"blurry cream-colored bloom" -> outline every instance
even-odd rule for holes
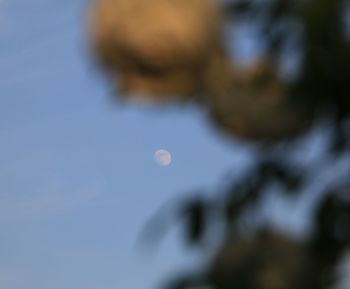
[[[95,53],[97,58],[113,79],[118,79],[118,88],[122,93],[143,95],[148,100],[153,100],[159,102],[166,101],[173,97],[186,96],[197,92],[202,84],[202,73],[205,69],[206,63],[209,56],[218,47],[220,24],[220,12],[218,6],[211,0],[97,0],[91,10],[90,31]]]

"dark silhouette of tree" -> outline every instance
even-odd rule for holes
[[[233,179],[227,187],[218,189],[213,198],[206,198],[200,195],[181,201],[174,208],[172,218],[165,218],[163,213],[152,219],[145,229],[144,238],[155,241],[162,235],[172,220],[182,220],[188,246],[201,246],[219,223],[223,235],[218,246],[213,246],[214,252],[210,262],[196,272],[179,276],[164,286],[169,289],[200,288],[235,289],[271,289],[332,288],[337,281],[336,268],[350,244],[350,172],[338,172],[346,176],[331,185],[318,186],[313,190],[307,189],[323,167],[332,168],[337,161],[350,155],[350,49],[349,0],[235,0],[223,2],[204,0],[98,0],[92,10],[91,33],[96,58],[112,80],[118,79],[116,87],[125,99],[136,96],[141,100],[157,103],[193,101],[206,108],[209,118],[217,128],[232,138],[239,138],[258,149],[255,164],[238,178]],[[318,196],[310,210],[307,221],[312,224],[312,231],[301,239],[273,228],[262,221],[262,209],[266,203],[266,196],[272,191],[285,198],[299,200],[306,198],[310,191]],[[254,36],[264,52],[259,59],[252,60],[248,67],[240,66],[234,57],[230,57],[222,27],[237,27],[248,23],[258,31]],[[316,124],[330,131],[329,142],[317,162],[304,165],[298,164],[289,156],[295,148],[295,140],[301,136],[307,136]],[[294,77],[283,77],[281,70],[285,61],[295,57]]]

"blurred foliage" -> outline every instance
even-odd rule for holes
[[[137,97],[145,101],[161,102],[177,99],[186,99],[201,88],[206,65],[212,54],[216,53],[218,43],[220,23],[219,9],[210,0],[172,1],[156,0],[151,3],[147,1],[128,1],[102,0],[97,2],[91,14],[91,33],[94,46],[101,64],[109,72],[113,83],[117,77],[119,90],[124,95],[132,93],[131,97]]]
[[[172,209],[155,216],[146,227],[144,237],[155,241],[162,236],[173,220],[182,219],[188,246],[201,246],[216,228],[222,228],[222,235],[209,262],[196,272],[179,276],[164,286],[170,289],[199,288],[233,289],[272,289],[333,288],[337,281],[336,268],[347,250],[350,242],[350,171],[345,179],[326,186],[318,186],[307,222],[312,224],[312,231],[303,238],[298,238],[263,223],[262,209],[270,191],[284,198],[298,200],[306,197],[307,188],[321,168],[320,164],[301,166],[295,165],[289,156],[295,138],[308,134],[313,126],[323,123],[333,123],[329,144],[319,162],[331,169],[336,161],[350,154],[350,2],[345,0],[236,0],[219,2],[204,0],[98,0],[92,11],[90,25],[93,44],[96,58],[116,85],[122,96],[156,103],[194,101],[207,109],[209,120],[230,137],[240,138],[256,145],[261,150],[254,165],[226,188],[219,190],[210,198],[199,196],[182,201]],[[239,27],[243,25],[254,27],[257,32],[254,36],[262,52],[259,58],[251,61],[248,66],[239,65],[239,60],[229,53],[223,27]],[[282,66],[289,61],[294,62],[293,77],[284,77]],[[280,153],[272,153],[277,146]]]

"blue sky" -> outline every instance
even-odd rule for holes
[[[109,88],[103,78],[94,68],[87,47],[85,24],[86,1],[31,0],[2,0],[0,7],[0,261],[0,287],[8,289],[75,289],[152,288],[170,274],[196,259],[196,254],[182,251],[176,227],[154,257],[144,257],[135,247],[135,243],[145,221],[166,201],[201,188],[208,189],[218,185],[224,173],[241,165],[247,154],[234,143],[219,136],[208,124],[203,113],[195,107],[172,107],[158,110],[127,104],[112,104],[109,94]],[[157,148],[167,148],[173,155],[173,164],[166,168],[155,165],[153,154]]]

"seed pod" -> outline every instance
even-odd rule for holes
[[[228,241],[218,252],[213,261],[211,267],[210,275],[215,288],[222,289],[242,288],[251,289],[284,289],[307,288],[316,288],[312,286],[313,270],[310,260],[303,244],[272,232],[264,232],[263,235],[256,236],[255,238],[243,237]]]
[[[217,60],[213,67],[208,73],[208,96],[209,108],[212,120],[224,131],[231,135],[254,141],[274,141],[294,137],[306,129],[310,125],[313,115],[307,107],[294,100],[283,82],[277,78],[276,73],[271,66],[264,63],[255,64],[252,68],[246,70],[232,71],[225,62],[225,57]]]
[[[202,76],[208,57],[216,48],[219,41],[220,19],[220,10],[213,0],[97,0],[91,11],[90,26],[90,33],[96,57],[113,80],[118,79],[118,87],[121,92],[141,95],[144,100],[161,102],[180,97],[185,98],[199,90],[202,84]]]

